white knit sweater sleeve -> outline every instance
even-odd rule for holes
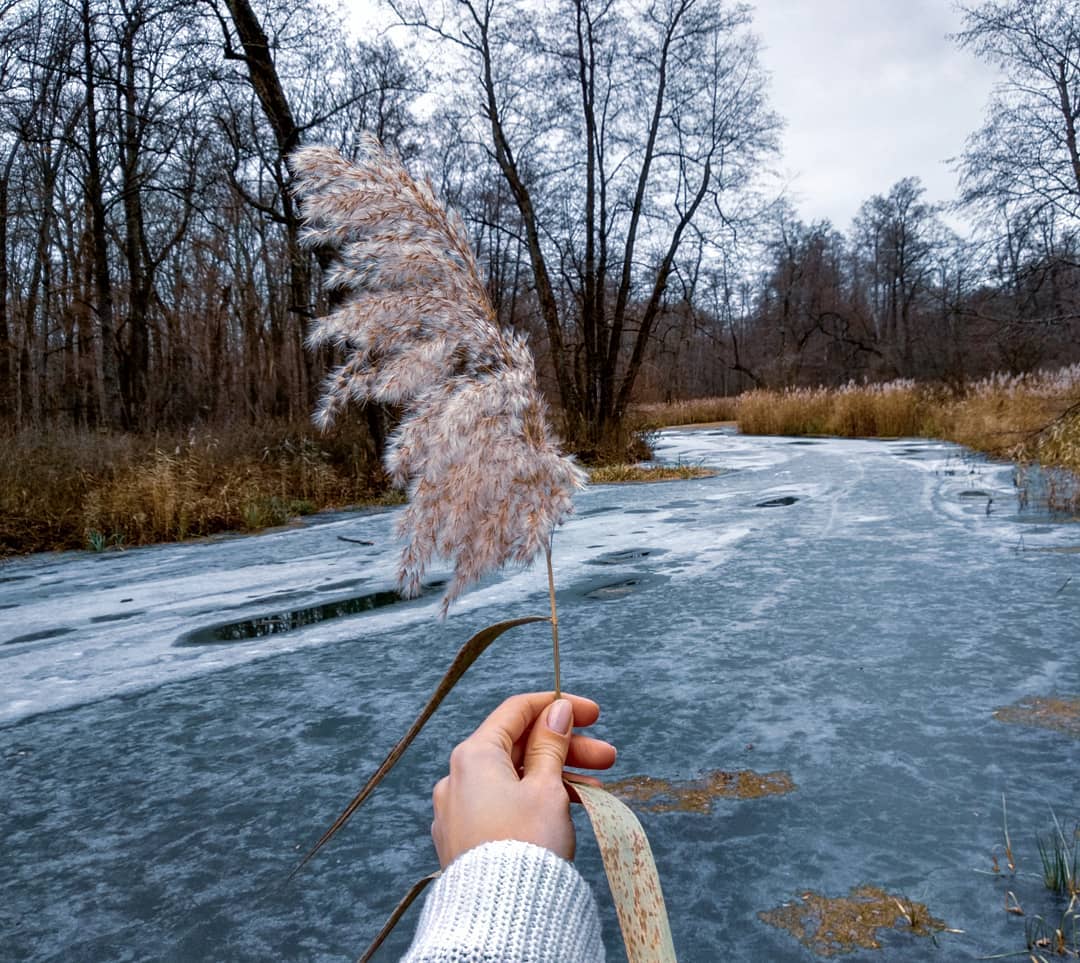
[[[601,963],[605,959],[597,910],[591,890],[572,865],[547,849],[524,842],[510,840],[486,843],[458,857],[433,885],[425,902],[413,943],[401,961],[409,963]]]

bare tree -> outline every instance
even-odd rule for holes
[[[987,0],[983,3],[961,6],[965,27],[954,39],[1003,70],[1006,78],[994,95],[982,127],[972,135],[960,163],[964,201],[992,211],[1004,204],[1008,209],[1054,207],[1073,217],[1080,213],[1080,153],[1076,128],[1080,115],[1080,5],[1074,0]]]
[[[509,0],[464,0],[435,9],[433,4],[394,3],[402,20],[432,32],[459,56],[456,80],[469,85],[471,114],[462,119],[462,129],[486,150],[509,188],[519,220],[535,295],[569,432],[597,444],[622,419],[630,400],[690,226],[710,220],[716,237],[723,231],[726,200],[747,184],[764,156],[774,149],[778,122],[765,103],[765,76],[760,67],[748,9],[714,0],[664,0],[642,6],[618,1],[567,0],[539,13],[535,5]]]

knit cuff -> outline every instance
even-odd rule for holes
[[[571,864],[545,848],[516,840],[485,843],[463,854],[450,865],[432,887],[425,902],[413,943],[402,963],[598,963],[604,959],[597,908],[590,889]]]

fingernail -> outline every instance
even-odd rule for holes
[[[552,704],[549,710],[547,718],[547,725],[549,729],[562,735],[567,734],[571,727],[573,716],[571,704],[567,700],[559,699]]]

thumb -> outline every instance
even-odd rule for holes
[[[551,779],[561,785],[563,769],[568,753],[573,722],[573,707],[567,699],[557,699],[540,715],[530,732],[523,759],[524,778]]]

